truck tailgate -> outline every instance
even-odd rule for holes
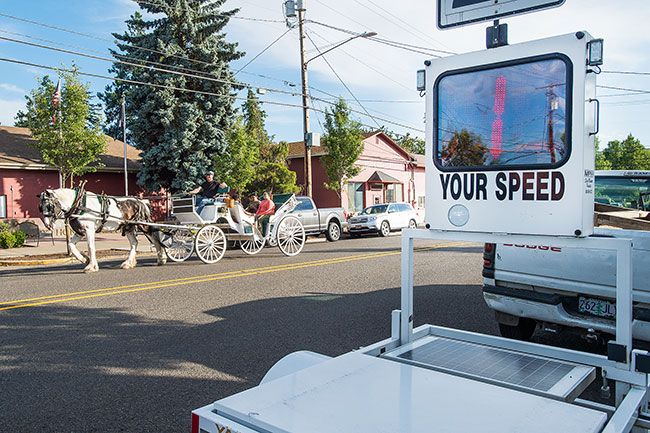
[[[500,281],[571,291],[599,296],[609,293],[608,297],[614,297],[613,289],[616,282],[616,255],[614,251],[558,248],[551,245],[525,245],[499,244],[496,249],[495,268],[495,279],[498,285]],[[635,299],[647,302],[650,295],[650,233],[635,231],[604,229],[597,229],[596,234],[633,239],[633,286],[636,292],[646,292],[642,297],[637,293]]]

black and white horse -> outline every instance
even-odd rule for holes
[[[121,230],[130,242],[130,250],[127,259],[121,264],[121,268],[126,269],[136,267],[136,252],[138,243],[136,233],[139,228],[154,246],[157,253],[158,265],[166,264],[167,257],[160,241],[160,232],[154,227],[133,222],[151,222],[151,208],[146,201],[133,198],[105,196],[84,191],[83,188],[75,189],[60,188],[46,190],[39,195],[39,208],[43,216],[43,222],[48,229],[52,229],[56,219],[68,219],[70,225],[74,232],[68,244],[71,252],[77,260],[86,264],[84,272],[95,272],[99,269],[96,257],[95,234],[101,232],[113,232]],[[76,245],[84,236],[87,240],[89,255],[85,255],[79,251]]]

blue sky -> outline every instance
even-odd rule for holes
[[[351,99],[356,118],[368,126],[386,123],[368,116],[363,112],[407,126],[388,125],[397,132],[419,135],[424,127],[424,103],[415,90],[415,72],[429,56],[399,49],[363,39],[357,39],[325,56],[339,76],[361,102],[359,106],[322,58],[310,62],[310,82],[313,96],[332,99],[327,93]],[[650,15],[650,3],[646,0],[625,0],[625,8],[616,7],[621,3],[608,0],[568,0],[563,7],[505,20],[509,25],[511,43],[583,30],[605,39],[605,70],[650,72],[650,35],[644,18]],[[442,32],[435,28],[435,0],[415,0],[400,2],[385,0],[308,0],[308,19],[358,32],[377,31],[380,37],[423,47],[460,53],[484,49],[484,23]],[[75,47],[77,51],[105,53],[112,46],[110,33],[124,31],[124,20],[138,7],[132,0],[38,0],[26,1],[6,0],[0,3],[0,12],[93,35],[89,38],[0,17],[0,36],[29,40],[25,35]],[[262,19],[271,21],[232,20],[227,29],[229,40],[238,42],[248,56],[232,65],[236,70],[287,30],[282,18],[281,0],[228,0],[226,7],[241,7],[240,17]],[[241,72],[237,78],[258,87],[292,91],[300,81],[297,30],[292,30]],[[650,147],[650,124],[647,120],[650,94],[602,97],[601,142],[623,137],[631,132]],[[0,122],[4,125],[11,124],[15,112],[24,105],[23,95],[35,86],[37,76],[50,72],[31,67],[0,62]],[[109,63],[62,54],[0,41],[0,56],[53,66],[76,62],[82,71],[107,75]],[[302,121],[300,108],[266,105],[268,130],[279,140],[299,140],[302,136]],[[599,85],[650,90],[650,76],[603,74],[599,76]],[[324,46],[347,39],[345,34],[314,23],[307,27],[316,45]],[[267,92],[263,99],[299,105],[299,97]],[[312,116],[312,129],[320,132],[324,116],[315,112]],[[98,79],[88,79],[93,92],[101,91],[108,82]],[[618,95],[629,92],[599,89],[599,95]],[[324,109],[328,104],[316,101],[315,108]],[[317,54],[308,42],[308,57]]]

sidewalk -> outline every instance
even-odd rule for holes
[[[67,251],[65,238],[55,237],[53,243],[51,237],[45,237],[40,239],[40,243],[37,248],[36,242],[32,240],[28,240],[25,246],[19,248],[5,249],[0,249],[0,266],[15,265],[25,265],[34,262],[39,262],[33,264],[44,264],[65,263],[74,259],[67,257]],[[129,247],[129,241],[119,233],[103,233],[96,236],[96,245],[98,256],[106,256],[113,255],[126,257]],[[139,241],[137,250],[139,254],[153,253],[153,248],[147,239],[143,236],[138,236]],[[81,240],[76,246],[83,252],[87,252],[87,244],[85,240]]]

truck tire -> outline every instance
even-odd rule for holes
[[[500,333],[502,337],[513,339],[525,341],[529,341],[534,333],[537,325],[536,321],[532,319],[526,318],[519,318],[519,323],[516,325],[508,325],[501,323],[498,324]]]
[[[379,232],[379,236],[384,237],[388,236],[390,233],[390,223],[389,225],[388,221],[383,221],[380,226]]]
[[[341,235],[341,228],[336,220],[331,220],[328,224],[326,233],[326,237],[328,241],[332,242],[337,241],[340,239]]]

